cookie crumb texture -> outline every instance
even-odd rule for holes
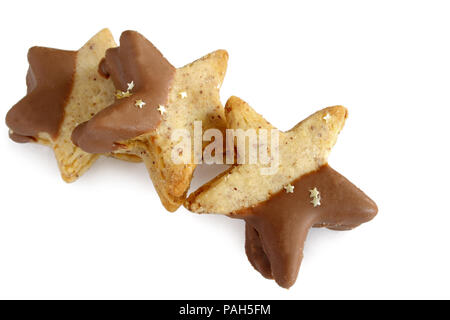
[[[65,110],[65,115],[58,137],[53,143],[53,147],[63,179],[68,182],[72,182],[85,172],[99,156],[85,152],[73,144],[71,140],[72,131],[78,124],[87,121],[94,115],[114,101],[114,94],[115,90],[112,81],[103,77],[98,74],[98,66],[107,49],[116,46],[111,33],[105,29],[100,32],[78,51],[74,83],[71,95]]]

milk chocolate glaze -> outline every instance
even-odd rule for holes
[[[110,76],[117,90],[127,91],[127,84],[133,81],[135,86],[131,91],[132,97],[120,99],[110,106],[101,111],[90,120],[78,126],[72,134],[72,142],[89,153],[102,153],[114,151],[120,146],[119,142],[134,138],[157,128],[161,120],[161,115],[157,109],[159,105],[166,105],[169,92],[176,70],[163,56],[153,44],[140,34],[134,31],[126,31],[121,35],[120,47],[109,49],[106,53],[106,57],[99,67],[103,76]],[[141,100],[145,102],[145,106],[141,109],[136,106],[136,100]]]
[[[98,68],[98,73],[103,77],[107,79],[109,79],[110,76],[108,72],[107,73],[106,64],[106,60],[104,57],[100,62]]]
[[[294,187],[294,193],[286,193],[284,189],[257,206],[241,210],[230,216],[246,220],[246,252],[251,263],[261,274],[267,278],[273,277],[281,287],[288,288],[295,283],[303,256],[304,243],[308,232],[311,227],[325,227],[337,230],[346,230],[354,228],[374,218],[378,210],[376,204],[360,190],[344,177],[327,165],[324,165],[318,170],[303,176],[291,183]],[[316,188],[320,192],[321,200],[321,205],[316,207],[312,205],[309,190]]]
[[[29,68],[26,79],[27,89],[27,95],[15,105],[11,108],[6,117],[6,123],[10,130],[10,138],[19,143],[35,141],[39,133],[48,133],[52,138],[56,138],[59,132],[64,117],[65,107],[69,99],[73,86],[76,63],[76,52],[40,47],[34,47],[29,50],[28,54]]]
[[[246,231],[245,250],[248,258],[253,267],[261,273],[264,277],[269,279],[273,279],[270,263],[267,256],[264,251],[258,232],[250,224],[246,223],[246,226],[245,233]]]

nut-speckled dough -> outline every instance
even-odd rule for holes
[[[346,108],[339,106],[333,106],[317,112],[306,119],[287,132],[279,132],[279,168],[275,175],[261,175],[259,169],[268,166],[261,164],[248,164],[236,165],[206,184],[190,195],[185,204],[186,208],[196,213],[208,213],[231,214],[242,209],[254,206],[266,200],[273,194],[277,193],[285,186],[302,175],[316,170],[321,166],[327,163],[328,156],[337,139],[339,133],[343,127],[347,114]],[[231,129],[275,129],[260,115],[255,112],[247,103],[236,97],[231,97],[226,103],[226,113],[227,127]],[[323,119],[328,114],[329,120]]]

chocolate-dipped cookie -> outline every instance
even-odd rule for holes
[[[126,31],[121,35],[120,47],[108,50],[105,59],[100,66],[103,75],[112,79],[116,88],[116,100],[108,107],[97,114],[93,118],[77,127],[73,132],[72,139],[75,144],[87,152],[96,153],[132,154],[140,157],[144,160],[162,203],[168,211],[174,211],[184,202],[196,164],[192,161],[180,164],[173,161],[173,153],[178,141],[172,140],[172,133],[178,130],[186,130],[193,139],[194,121],[201,121],[203,129],[216,128],[223,131],[225,127],[224,112],[219,97],[219,90],[226,71],[228,56],[225,50],[218,50],[184,67],[177,69],[168,62],[152,43],[135,31]]]
[[[295,283],[303,256],[304,243],[310,227],[325,227],[336,230],[348,230],[374,218],[377,213],[377,205],[360,190],[328,165],[327,159],[347,116],[347,110],[341,106],[334,106],[317,112],[303,121],[287,132],[279,132],[279,142],[277,146],[269,145],[271,153],[277,152],[279,156],[279,163],[274,173],[262,175],[260,170],[269,164],[242,164],[236,165],[211,181],[189,196],[185,204],[186,208],[196,213],[216,213],[223,214],[246,221],[246,252],[250,262],[264,277],[274,279],[280,286],[288,288]],[[232,96],[226,104],[227,128],[240,129],[271,130],[275,129],[246,103],[238,98]]]
[[[98,64],[103,58],[107,49],[117,46],[109,30],[105,29],[98,33],[91,39],[78,51],[70,51],[39,47],[32,47],[28,53],[29,68],[26,79],[27,89],[27,95],[10,109],[6,117],[10,138],[18,143],[35,142],[49,146],[53,148],[62,177],[67,182],[73,182],[88,169],[99,156],[85,152],[72,143],[71,136],[73,129],[79,124],[89,119],[99,111],[114,101],[114,86],[111,80],[103,78],[98,72]],[[126,160],[136,160],[139,158],[127,156]]]

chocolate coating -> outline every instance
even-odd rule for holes
[[[27,89],[27,95],[15,105],[11,108],[6,117],[6,124],[13,132],[9,134],[11,139],[19,143],[35,141],[39,133],[47,133],[53,138],[57,137],[64,117],[65,107],[69,99],[73,87],[76,62],[76,52],[40,47],[34,47],[29,50],[28,54],[29,68],[26,79]]]
[[[107,79],[109,79],[110,76],[107,70],[106,69],[106,60],[104,57],[100,62],[98,68],[98,73],[103,77]]]
[[[133,96],[117,100],[114,104],[102,110],[90,120],[78,126],[71,135],[73,143],[89,153],[103,153],[113,151],[120,147],[119,142],[134,138],[157,128],[161,120],[161,115],[157,109],[159,105],[166,105],[168,98],[169,92],[176,70],[163,56],[153,44],[140,34],[134,31],[126,31],[121,34],[120,47],[107,50],[105,59],[101,62],[99,69],[101,74],[112,79],[116,88],[121,91],[127,91],[127,84],[133,81],[135,85],[131,92]],[[138,108],[135,104],[137,99],[145,102],[144,108]]]
[[[327,165],[324,165],[316,171],[305,175],[291,183],[294,187],[294,193],[286,193],[284,189],[257,206],[240,210],[230,217],[245,219],[247,224],[246,229],[246,252],[251,263],[262,275],[268,278],[273,277],[280,286],[288,288],[295,283],[302,260],[304,244],[308,232],[311,227],[325,227],[336,230],[349,230],[369,221],[375,217],[378,210],[376,204],[360,190],[344,177]],[[318,188],[321,198],[321,205],[316,207],[312,206],[309,190]]]
[[[256,229],[251,226],[250,224],[246,223],[245,230],[245,250],[248,258],[253,267],[261,273],[265,278],[269,279],[273,279],[270,263],[267,256],[264,251],[259,235]]]

